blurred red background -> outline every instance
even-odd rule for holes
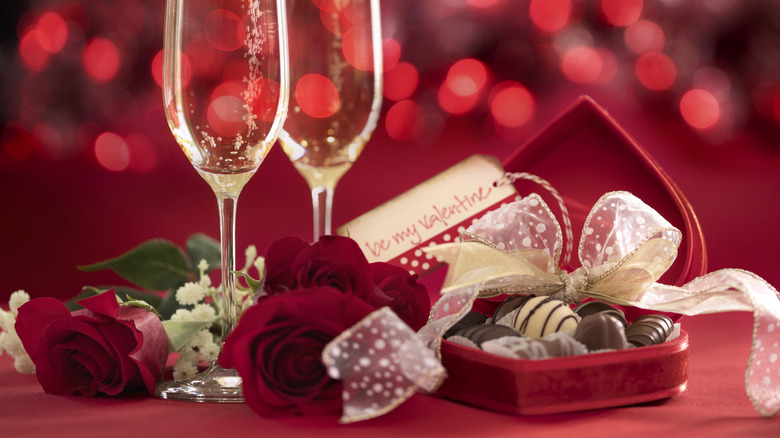
[[[338,226],[397,195],[474,153],[491,154],[503,159],[583,93],[593,97],[660,162],[685,193],[701,221],[708,248],[710,270],[740,267],[754,272],[776,285],[780,284],[775,247],[780,241],[778,188],[780,184],[780,9],[778,2],[722,0],[599,0],[402,0],[382,3],[385,58],[385,100],[379,126],[360,159],[335,190],[334,225]],[[161,237],[181,245],[195,232],[219,235],[215,197],[178,149],[164,119],[159,82],[164,0],[48,0],[3,3],[1,62],[3,84],[0,109],[0,303],[16,289],[65,299],[77,294],[82,286],[118,282],[110,272],[81,273],[75,267],[116,256],[147,239]],[[241,195],[238,220],[239,265],[245,245],[256,244],[261,255],[272,240],[289,234],[311,237],[311,205],[307,186],[277,146]]]

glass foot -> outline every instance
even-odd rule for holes
[[[205,371],[190,378],[178,381],[168,381],[160,383],[156,386],[155,395],[160,398],[165,399],[198,402],[227,403],[244,403],[241,385],[242,380],[235,369],[226,369],[215,363]]]

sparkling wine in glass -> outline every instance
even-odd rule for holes
[[[289,94],[289,69],[286,24],[286,6],[283,0],[166,0],[163,60],[163,102],[168,124],[176,140],[198,174],[206,180],[217,196],[220,216],[223,331],[223,340],[236,324],[235,279],[234,271],[235,211],[240,192],[259,167],[277,138],[286,114]],[[160,398],[214,402],[242,402],[241,379],[234,370],[221,368],[215,361],[206,371],[186,380],[165,382],[158,385],[156,393]]]
[[[338,182],[357,159],[376,126],[381,106],[382,90],[382,45],[379,0],[287,0],[291,47],[290,67],[291,83],[290,110],[279,138],[285,152],[311,189],[314,215],[314,240],[331,233],[333,193]]]

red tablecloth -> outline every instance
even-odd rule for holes
[[[709,436],[776,437],[780,432],[780,417],[763,419],[754,411],[745,393],[743,384],[744,370],[749,348],[752,320],[749,314],[725,314],[686,318],[683,323],[691,338],[690,378],[688,389],[682,394],[666,400],[635,406],[555,415],[519,416],[497,414],[427,395],[417,395],[384,417],[348,425],[338,425],[336,417],[307,417],[276,419],[262,419],[245,405],[216,405],[161,400],[139,393],[112,398],[88,398],[48,395],[43,393],[34,375],[17,375],[7,355],[0,358],[0,429],[3,437],[107,437],[232,436],[338,437],[467,436],[514,437],[522,436],[569,437],[640,436],[687,437]]]
[[[16,375],[7,356],[0,357],[0,434],[4,437],[31,436],[198,436],[402,436],[406,435],[497,436],[545,435],[593,436],[682,435],[780,436],[780,418],[762,419],[752,409],[743,388],[744,369],[750,345],[751,317],[745,313],[684,318],[683,324],[691,339],[690,386],[683,394],[666,401],[637,406],[549,416],[517,417],[493,413],[420,394],[383,418],[342,427],[331,417],[262,420],[244,405],[203,405],[159,400],[143,395],[89,399],[44,395],[34,376]],[[191,168],[171,138],[170,150],[160,155],[160,166],[151,174],[113,173],[101,169],[88,154],[57,163],[34,157],[22,163],[5,156],[0,161],[0,304],[16,289],[26,289],[33,297],[50,296],[66,299],[76,294],[82,286],[115,283],[118,279],[109,272],[81,273],[74,267],[115,256],[148,239],[162,236],[181,245],[196,231],[218,236],[215,196]],[[690,200],[700,220],[707,244],[710,270],[739,267],[756,273],[776,286],[780,284],[775,248],[780,240],[780,228],[776,224],[780,209],[775,193],[780,186],[780,149],[757,133],[748,132],[712,146],[671,118],[596,94],[596,98],[663,166]],[[336,192],[334,224],[344,223],[474,153],[494,154],[503,160],[518,144],[484,139],[481,121],[461,119],[450,122],[442,138],[430,144],[392,142],[380,128],[352,170],[344,177]],[[310,237],[311,222],[308,189],[279,148],[275,148],[243,193],[238,208],[238,255],[249,243],[257,245],[261,255],[273,239],[292,234]],[[536,118],[540,127],[571,102],[582,89],[545,99]]]

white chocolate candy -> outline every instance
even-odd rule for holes
[[[557,332],[575,329],[581,319],[564,301],[544,296],[529,298],[519,307],[502,318],[496,324],[506,325],[514,328],[521,332],[524,336],[535,339]]]

